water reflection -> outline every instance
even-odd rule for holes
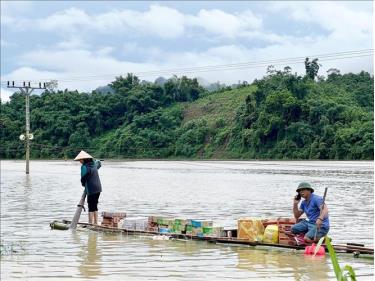
[[[101,258],[102,256],[100,247],[98,247],[98,235],[100,234],[92,231],[88,231],[87,235],[88,239],[87,240],[87,244],[81,242],[82,246],[81,245],[81,250],[79,255],[81,259],[81,263],[79,266],[79,270],[82,276],[89,278],[94,278],[101,275]]]
[[[29,205],[33,203],[30,201],[30,197],[32,193],[32,187],[31,176],[28,174],[26,174],[24,178],[22,186],[24,187],[24,202],[25,206],[23,209],[25,212],[26,218],[28,222],[32,214],[30,214],[30,211],[32,207],[33,206]]]
[[[251,271],[258,276],[269,277],[272,271],[275,277],[288,279],[301,280],[329,280],[329,276],[328,274],[331,270],[328,265],[328,261],[326,257],[310,256],[305,255],[300,251],[294,251],[290,250],[286,251],[269,249],[265,250],[257,250],[249,248],[234,248],[234,250],[238,256],[238,263],[237,268]]]
[[[151,237],[143,242],[148,244],[150,248],[150,252],[155,253],[160,253],[160,256],[162,256],[164,250],[166,254],[167,253],[174,252],[174,254],[179,254],[185,256],[198,256],[207,251],[207,249],[211,248],[210,245],[205,242],[201,241],[189,240],[180,239],[166,240],[165,241],[161,240],[155,240]]]

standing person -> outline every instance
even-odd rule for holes
[[[314,194],[314,190],[309,183],[303,182],[298,185],[296,192],[299,194],[294,198],[293,208],[293,212],[296,219],[298,220],[303,213],[305,213],[307,218],[303,220],[292,226],[291,231],[294,234],[305,234],[304,238],[305,242],[310,243],[317,242],[319,239],[327,234],[329,230],[329,224],[328,209],[325,203],[323,205],[323,198],[319,196]],[[304,199],[301,203],[299,208],[297,207],[302,197]]]
[[[97,206],[99,197],[102,190],[101,184],[98,172],[101,166],[101,162],[98,160],[94,160],[92,156],[82,150],[76,157],[73,161],[78,161],[82,164],[81,169],[81,183],[85,188],[87,195],[87,200],[89,212],[88,216],[90,224],[94,223],[94,224],[98,225],[98,210]]]

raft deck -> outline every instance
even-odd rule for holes
[[[168,233],[166,234],[153,231],[129,230],[121,228],[106,226],[94,225],[87,223],[78,223],[79,227],[95,231],[104,232],[119,233],[129,235],[135,235],[166,236],[173,239],[196,240],[206,241],[211,243],[235,245],[234,244],[240,245],[244,245],[256,247],[271,247],[292,249],[299,250],[304,250],[307,245],[293,245],[275,244],[271,244],[259,242],[254,242],[244,239],[240,239],[233,237],[205,237],[195,236],[187,234],[180,234]],[[343,245],[334,244],[332,245],[336,252],[337,253],[353,253],[355,257],[359,257],[359,255],[370,255],[373,259],[374,253],[374,249],[365,247],[362,244],[348,243]],[[63,220],[62,223],[65,224],[70,224],[71,221],[67,220]],[[326,250],[327,250],[326,246],[322,245]],[[52,228],[52,222],[51,225]]]

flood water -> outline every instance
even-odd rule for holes
[[[98,233],[89,230],[69,231],[50,230],[49,223],[54,220],[71,219],[82,192],[80,181],[80,164],[72,161],[31,161],[30,166],[30,175],[25,175],[25,161],[1,161],[1,280],[234,280],[264,279],[277,280],[336,280],[330,258],[305,256],[300,251],[273,249],[258,249],[242,246],[217,245],[201,241],[166,241],[154,240],[148,237]],[[125,211],[128,217],[137,216],[160,215],[213,220],[216,225],[235,226],[239,217],[292,217],[292,204],[296,187],[300,181],[309,181],[317,194],[323,195],[324,188],[328,187],[326,202],[330,213],[331,230],[329,234],[335,244],[350,242],[360,243],[374,247],[374,177],[373,162],[271,161],[130,161],[124,162],[104,161],[99,172],[104,190],[99,201],[99,211]],[[374,260],[356,259],[350,254],[339,254],[338,258],[341,266],[349,264],[354,268],[358,280],[374,280]],[[87,222],[87,213],[82,213],[81,220]]]

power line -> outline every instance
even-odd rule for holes
[[[307,57],[317,57],[321,61],[328,61],[357,58],[373,56],[373,49],[364,49],[362,50],[340,52],[321,54],[306,56],[266,60],[258,61],[217,65],[210,65],[193,67],[177,68],[155,70],[140,72],[134,72],[134,74],[140,77],[173,74],[185,74],[221,71],[236,70],[258,68],[270,65],[297,64],[304,63],[304,59]],[[93,75],[79,76],[62,79],[59,79],[59,82],[74,82],[89,81],[93,79],[100,80],[105,80],[113,78],[117,76],[121,76],[122,74],[117,73],[115,74]]]

